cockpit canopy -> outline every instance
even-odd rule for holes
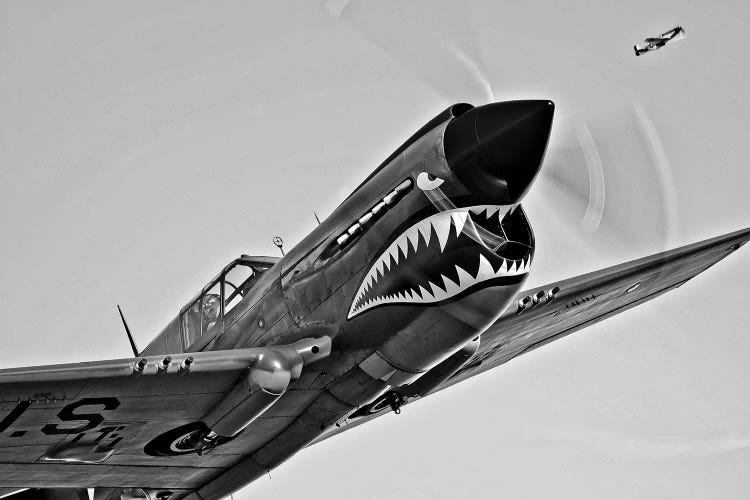
[[[235,314],[234,309],[253,288],[263,274],[279,260],[275,257],[261,257],[244,255],[234,260],[223,269],[220,274],[207,284],[196,297],[180,310],[179,323],[183,348],[186,352],[201,339],[207,339],[219,332],[230,322]]]

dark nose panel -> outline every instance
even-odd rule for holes
[[[519,202],[526,193],[540,169],[549,137],[555,105],[549,100],[527,100],[495,103],[475,108],[449,122],[444,134],[444,148],[448,164],[464,185],[474,193],[490,202],[508,204]]]

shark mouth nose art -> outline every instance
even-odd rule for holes
[[[461,198],[466,207],[458,208],[440,187],[446,181],[425,170],[416,175],[416,185],[427,198],[435,210],[384,244],[384,248],[364,276],[349,309],[348,320],[370,309],[386,305],[438,305],[457,300],[482,288],[519,284],[526,278],[533,255],[533,234],[523,211],[518,204],[529,189],[540,169],[549,137],[555,105],[548,100],[526,100],[495,103],[473,108],[448,122],[443,134],[445,161],[459,183],[470,192],[472,196]]]
[[[517,283],[528,273],[532,257],[531,231],[522,208],[516,205],[478,205],[441,211],[413,224],[390,243],[374,262],[360,284],[348,314],[349,319],[368,310],[381,306],[401,304],[436,305],[459,299],[469,293],[488,286]]]

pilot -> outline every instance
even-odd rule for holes
[[[201,330],[204,332],[216,325],[219,317],[221,301],[219,294],[206,294],[202,300],[202,315],[201,313],[203,329]]]

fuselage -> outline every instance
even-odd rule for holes
[[[335,211],[283,257],[264,271],[238,305],[221,318],[221,328],[186,347],[170,338],[183,338],[180,316],[146,349],[145,354],[169,353],[169,349],[218,350],[289,344],[301,339],[328,336],[332,341],[331,356],[310,366],[270,410],[269,416],[297,415],[294,419],[257,419],[226,446],[245,455],[235,481],[226,481],[227,494],[279,464],[333,425],[341,425],[353,412],[388,392],[408,388],[450,358],[477,344],[479,335],[494,322],[514,298],[528,275],[534,252],[533,234],[520,203],[540,168],[549,135],[554,106],[548,101],[513,101],[474,108],[466,104],[453,105],[422,128],[368,177]]]

